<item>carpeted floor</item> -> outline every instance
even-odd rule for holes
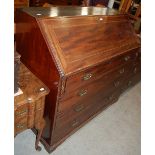
[[[117,102],[101,113],[87,124],[70,137],[53,152],[52,155],[140,155],[141,145],[140,147],[141,141],[141,117],[140,119],[141,113],[141,87],[140,83],[135,86],[129,90],[124,93]],[[15,141],[15,155],[48,155],[43,146],[41,152],[37,152],[34,147],[35,137],[31,130],[28,130],[16,136]]]

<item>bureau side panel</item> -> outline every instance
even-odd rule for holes
[[[46,126],[42,137],[48,145],[50,145],[54,121],[55,111],[57,99],[58,90],[58,86],[60,81],[60,75],[56,65],[50,52],[48,46],[47,48],[46,42],[43,37],[39,27],[38,26],[36,19],[18,10],[16,13],[15,19],[16,27],[16,32],[15,37],[17,50],[21,55],[21,60],[36,76],[40,78],[43,82],[50,90],[50,92],[48,96],[47,94],[45,106],[45,111],[44,115],[46,120]]]

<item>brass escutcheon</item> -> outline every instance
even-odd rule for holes
[[[130,58],[130,56],[127,56],[123,59],[126,61],[128,61]]]
[[[79,112],[83,110],[84,109],[84,105],[80,105],[76,107],[73,109],[77,112]]]
[[[119,69],[119,73],[122,74],[124,73],[125,69],[123,67],[120,71]]]
[[[20,124],[19,123],[16,127],[21,129],[25,127],[25,125]]]
[[[83,96],[87,94],[87,90],[81,90],[78,95],[81,96]]]
[[[16,116],[22,116],[26,114],[27,114],[28,110],[26,109],[23,110],[18,112],[16,112]]]
[[[83,80],[85,81],[89,80],[92,76],[92,74],[90,73],[86,73],[88,74],[84,75]]]

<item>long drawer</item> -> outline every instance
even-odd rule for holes
[[[14,123],[14,130],[15,134],[19,134],[18,133],[23,131],[28,128],[27,119],[27,117],[25,117],[20,119]]]
[[[141,73],[142,72],[138,71],[136,73],[131,75],[125,80],[121,86],[121,93],[125,92],[127,89],[133,86],[140,81],[141,77]]]
[[[93,82],[94,80],[99,79],[108,73],[119,68],[120,67],[131,63],[135,63],[140,56],[140,49],[139,48],[132,50],[127,53],[112,59],[111,60],[104,63],[81,72],[82,73],[75,74],[67,78],[65,93],[69,93],[85,85]]]
[[[28,113],[28,104],[23,104],[23,105],[17,108],[17,111],[16,109],[14,113],[15,115],[15,122],[22,118],[23,118],[27,117]]]
[[[106,87],[109,83],[113,82],[113,86],[118,85],[119,85],[119,81],[116,79],[121,78],[129,77],[127,76],[132,73],[134,69],[134,63],[129,63],[127,64],[122,66],[118,66],[117,69],[110,71],[106,74],[101,77],[101,75],[99,79],[94,79],[92,82],[88,83],[84,83],[86,84],[81,86],[79,83],[79,87],[77,89],[70,91],[66,90],[66,92],[60,99],[60,101],[73,100],[80,100],[91,96],[95,93],[97,92],[104,87],[105,87],[106,90],[108,88]],[[75,82],[76,83],[69,86],[72,87],[75,85],[78,85],[78,81],[77,83]],[[61,105],[61,102],[60,103]]]

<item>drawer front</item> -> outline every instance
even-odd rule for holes
[[[15,118],[14,116],[15,123],[19,122],[23,120],[27,120],[27,128],[31,128],[35,125],[33,124],[38,122],[42,119],[44,112],[44,103],[45,97],[42,97],[40,98],[39,99],[35,101],[30,103],[26,103],[18,107],[17,108],[15,111]]]
[[[138,48],[137,52],[135,54],[137,63],[138,62],[142,61],[141,60],[141,48]]]
[[[116,87],[120,84],[118,80],[119,79],[125,78],[129,76],[133,71],[133,63],[128,63],[128,64],[123,66],[119,66],[116,70],[114,70],[103,76],[99,79],[95,80],[90,83],[87,83],[69,93],[65,93],[60,99],[60,101],[64,101],[66,102],[70,100],[71,103],[73,101],[71,100],[77,101],[82,100],[86,98],[88,98],[95,94],[103,88],[108,89],[112,87]],[[68,90],[65,91],[68,92]],[[61,105],[61,102],[60,103]]]
[[[132,70],[133,75],[134,75],[141,72],[141,64],[142,63],[138,62],[137,63],[133,65]]]
[[[106,107],[111,104],[115,102],[118,98],[120,94],[120,91],[115,91],[115,92],[110,94],[105,97],[99,97],[89,106],[82,112],[81,112],[77,115],[74,117],[70,117],[70,116],[69,112],[68,115],[65,117],[61,119],[57,119],[56,124],[54,136],[53,140],[54,142],[58,142],[60,140],[65,136],[78,127],[83,123],[88,120],[88,119],[94,115],[99,111],[105,107]]]
[[[28,113],[28,106],[29,105],[25,104],[21,106],[16,109],[15,114],[15,122],[17,120],[18,122],[19,119],[27,117]]]
[[[125,80],[121,86],[121,93],[122,93],[128,89],[129,88],[133,86],[141,80],[141,72],[136,72],[138,73],[135,73],[131,75]]]
[[[120,56],[116,58],[114,58],[103,64],[101,64],[92,68],[77,74],[71,76],[67,78],[65,93],[69,93],[78,88],[87,84],[88,84],[97,79],[99,79],[108,73],[119,68],[122,66],[127,65],[129,63],[134,63],[139,55],[139,49],[136,49],[131,51],[126,54]]]
[[[28,128],[27,125],[27,117],[26,117],[22,119],[17,122],[15,122],[14,126],[15,134],[17,134],[27,129]]]

